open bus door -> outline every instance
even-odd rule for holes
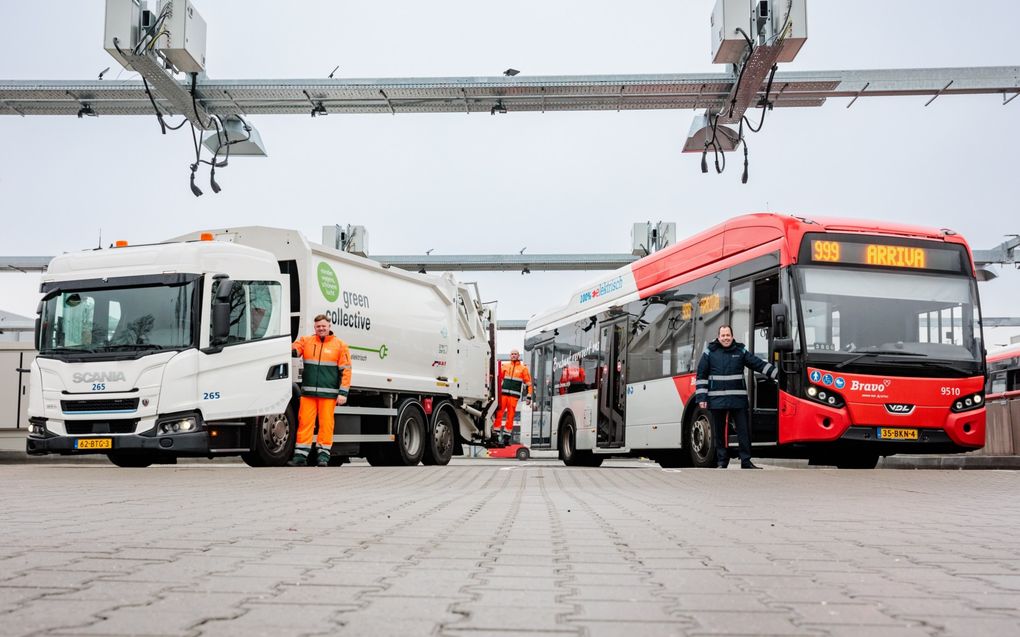
[[[531,448],[550,449],[552,445],[552,426],[553,351],[554,345],[553,339],[537,345],[532,349],[532,363],[533,401],[531,419]]]
[[[599,372],[598,385],[597,448],[617,448],[625,446],[626,370],[628,327],[628,317],[601,324],[600,341],[602,361]]]
[[[731,321],[735,339],[745,344],[748,351],[769,363],[769,331],[771,324],[771,305],[779,301],[779,274],[774,271],[757,274],[732,286],[732,306]],[[750,408],[750,426],[752,443],[776,443],[778,439],[778,388],[775,382],[765,375],[745,370]]]

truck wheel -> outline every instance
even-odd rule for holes
[[[421,461],[425,446],[425,435],[426,429],[424,416],[414,401],[408,401],[399,412],[395,434],[395,442],[390,446],[396,465],[415,466]]]
[[[524,447],[522,447],[517,450],[515,455],[518,461],[527,461],[530,457],[530,453],[528,449]]]
[[[716,451],[708,411],[697,408],[691,422],[685,430],[685,443],[691,465],[698,468],[710,468],[716,466]]]
[[[455,420],[448,408],[443,408],[436,414],[424,448],[422,459],[424,465],[447,465],[452,458],[454,445],[454,432]]]
[[[256,418],[252,431],[251,451],[242,454],[242,458],[246,464],[253,467],[276,466],[283,466],[292,458],[296,437],[297,420],[291,406],[284,413],[261,416]]]
[[[143,453],[110,453],[106,455],[110,461],[118,467],[127,468],[143,468],[148,467],[154,463],[155,459],[151,454]]]

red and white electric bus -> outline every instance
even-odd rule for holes
[[[1015,344],[988,353],[987,360],[988,376],[986,390],[988,400],[1009,399],[1020,399],[1020,344]]]
[[[702,352],[722,324],[731,324],[736,339],[758,356],[778,364],[779,382],[748,372],[754,454],[761,457],[798,457],[842,467],[874,468],[880,456],[901,453],[953,453],[981,448],[985,440],[985,361],[975,269],[967,243],[953,231],[858,220],[810,219],[772,214],[751,214],[733,219],[619,269],[573,292],[566,303],[530,319],[525,336],[535,387],[531,447],[557,449],[565,464],[598,466],[607,455],[648,456],[664,466],[715,466],[715,445],[707,416],[693,401],[696,367]]]

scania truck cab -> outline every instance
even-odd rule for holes
[[[121,247],[56,256],[43,278],[36,332],[38,355],[32,366],[29,404],[30,430],[26,445],[29,454],[105,453],[118,466],[145,466],[182,457],[240,456],[254,466],[284,464],[293,452],[291,392],[289,286],[272,254],[251,247],[212,240],[211,234],[197,241]]]

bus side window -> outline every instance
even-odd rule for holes
[[[994,394],[1001,393],[1007,391],[1007,374],[1004,370],[1000,372],[997,372],[989,378],[989,385],[987,389],[987,393]]]

